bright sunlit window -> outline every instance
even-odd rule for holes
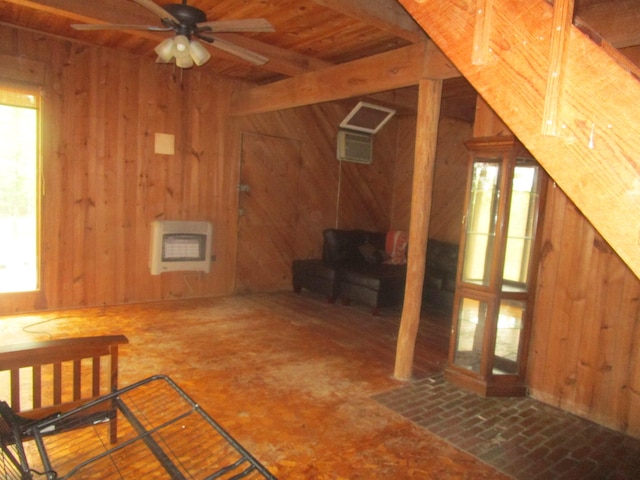
[[[0,186],[0,293],[32,291],[38,289],[38,212],[39,122],[40,96],[38,91],[20,90],[0,85]]]

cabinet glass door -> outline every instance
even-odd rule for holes
[[[483,347],[485,338],[486,323],[491,317],[489,304],[485,301],[464,297],[460,299],[458,322],[458,327],[456,330],[456,335],[454,355],[454,364],[461,368],[467,369],[473,372],[480,373],[483,354]]]
[[[504,264],[502,279],[502,290],[526,292],[528,288],[532,252],[535,238],[535,230],[537,222],[539,202],[540,178],[540,167],[530,161],[519,159],[515,166],[513,179],[509,212]]]
[[[485,286],[489,284],[494,252],[499,191],[500,163],[495,161],[480,159],[473,162],[470,195],[466,223],[466,237],[462,275],[462,282]]]

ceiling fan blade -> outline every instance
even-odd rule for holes
[[[210,21],[198,23],[196,26],[200,29],[215,33],[218,32],[274,32],[275,30],[272,24],[265,19],[261,18],[257,18],[253,19],[226,20],[214,21]]]
[[[243,59],[255,65],[264,65],[269,59],[266,57],[234,44],[215,37],[214,38],[214,42],[210,45],[231,54]]]
[[[155,14],[162,19],[169,19],[177,24],[180,24],[180,21],[166,10],[154,2],[150,0],[133,0],[138,4],[143,7]]]
[[[144,25],[115,24],[70,24],[71,27],[76,30],[88,31],[101,30],[135,30],[158,31],[170,31],[174,29],[165,27],[160,27]]]

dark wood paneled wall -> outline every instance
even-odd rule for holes
[[[610,427],[640,438],[640,281],[603,239],[559,187],[554,185],[549,189],[544,226],[542,230],[543,242],[529,365],[529,380],[530,394],[538,399]]]
[[[548,189],[544,219],[539,231],[542,236],[542,251],[539,269],[528,369],[528,385],[530,394],[537,399],[618,430],[640,437],[640,370],[636,366],[640,358],[640,281],[608,245],[560,188],[555,184]],[[473,135],[478,137],[510,134],[508,128],[480,97],[477,106]]]

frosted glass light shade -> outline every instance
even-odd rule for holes
[[[207,62],[210,59],[211,55],[207,49],[200,43],[196,41],[191,41],[189,51],[192,58],[196,65],[200,66]]]
[[[188,53],[189,49],[189,40],[186,36],[182,35],[178,35],[174,38],[173,45],[173,54],[177,57],[182,54]]]
[[[157,45],[154,50],[155,52],[163,63],[167,63],[171,61],[173,57],[173,38],[167,38]]]
[[[210,59],[211,55],[207,49],[200,43],[196,41],[190,41],[185,35],[179,35],[173,38],[168,38],[164,40],[153,49],[158,56],[157,63],[170,63],[175,59],[176,65],[180,68],[191,68],[194,64],[199,66],[204,64]]]
[[[194,61],[188,52],[176,56],[176,65],[181,68],[190,68],[194,65]]]

